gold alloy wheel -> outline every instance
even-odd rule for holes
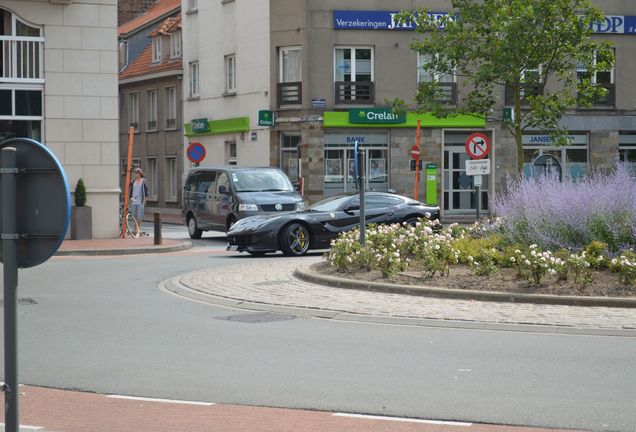
[[[306,253],[309,248],[310,242],[310,236],[309,232],[305,226],[299,223],[294,223],[286,228],[284,237],[285,241],[282,246],[284,254],[291,255],[302,255]]]

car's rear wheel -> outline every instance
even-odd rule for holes
[[[284,254],[288,256],[300,256],[306,254],[310,245],[311,237],[308,229],[303,224],[296,222],[285,227],[281,232],[280,243],[281,248]]]
[[[198,228],[194,216],[189,216],[187,220],[187,223],[188,233],[191,239],[200,239],[202,235],[202,230]]]

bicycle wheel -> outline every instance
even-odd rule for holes
[[[140,231],[137,225],[135,217],[130,213],[127,213],[126,218],[126,225],[127,231],[130,236],[134,238],[139,238],[140,234]]]

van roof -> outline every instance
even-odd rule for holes
[[[212,166],[198,167],[190,168],[189,172],[200,171],[212,171],[225,170],[229,171],[250,170],[279,170],[279,167],[262,167],[264,166],[258,167],[243,166],[229,165],[219,165],[217,166]]]

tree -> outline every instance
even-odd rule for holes
[[[447,15],[429,14],[427,10],[401,12],[396,20],[403,25],[414,24],[423,37],[414,41],[410,46],[428,60],[422,67],[430,74],[455,74],[467,90],[455,108],[443,104],[441,87],[436,80],[420,83],[415,101],[418,111],[431,111],[441,117],[462,113],[489,115],[498,104],[496,90],[498,86],[506,86],[515,112],[513,121],[504,121],[505,126],[515,138],[517,154],[517,168],[520,173],[523,167],[522,132],[529,127],[548,131],[559,145],[566,143],[566,130],[558,124],[565,112],[579,106],[591,106],[593,102],[606,95],[607,89],[595,83],[596,72],[612,69],[614,60],[613,52],[608,44],[591,38],[591,25],[604,19],[603,13],[586,0],[450,0],[452,11]],[[407,104],[397,98],[393,103],[395,109],[404,110]]]

